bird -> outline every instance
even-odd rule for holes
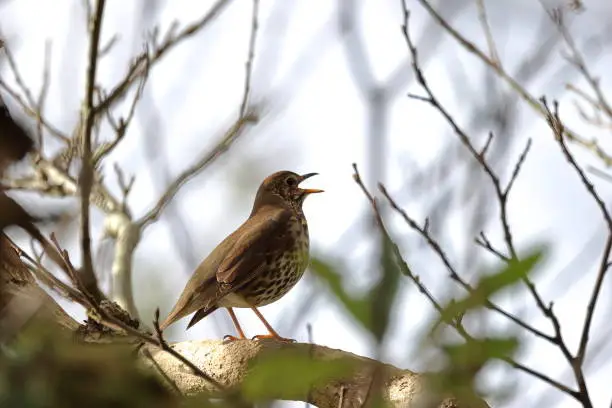
[[[268,334],[254,336],[253,339],[271,339],[288,342],[294,340],[281,337],[264,318],[258,308],[277,301],[287,293],[302,277],[309,263],[309,235],[307,222],[302,207],[307,195],[324,192],[319,189],[304,189],[299,187],[299,183],[319,173],[300,174],[286,170],[276,172],[264,179],[257,191],[250,215],[244,223],[228,236],[200,263],[187,283],[177,302],[160,327],[162,331],[170,325],[195,311],[188,325],[187,330],[219,308],[226,308],[239,336],[225,335],[226,340],[247,339],[232,308],[250,308],[267,328]]]

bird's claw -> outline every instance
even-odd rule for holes
[[[270,334],[266,334],[264,335],[256,335],[252,337],[252,340],[261,340],[272,339],[280,342],[291,343],[295,343],[296,341],[297,340],[286,338],[284,338],[278,335]]]
[[[230,342],[236,341],[239,340],[243,340],[244,338],[237,337],[228,334],[223,337],[223,341]]]

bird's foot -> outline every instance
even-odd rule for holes
[[[252,340],[262,340],[271,339],[282,342],[288,343],[292,343],[296,342],[296,340],[282,337],[277,334],[265,334],[263,335],[257,335],[252,338]]]
[[[247,338],[245,337],[236,337],[232,335],[226,335],[223,337],[223,341],[227,342],[231,342],[239,340],[244,340]]]

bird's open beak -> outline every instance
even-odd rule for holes
[[[320,193],[324,192],[324,190],[318,189],[299,189],[303,192],[302,193],[306,194]],[[301,178],[300,182],[301,182],[313,176],[318,175],[318,173],[309,173],[302,175]]]

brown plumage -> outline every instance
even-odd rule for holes
[[[317,173],[301,175],[288,171],[280,171],[266,178],[259,187],[250,216],[239,228],[221,242],[200,264],[190,279],[173,309],[161,326],[162,330],[183,317],[196,312],[188,325],[188,329],[219,307],[226,307],[238,332],[239,338],[246,338],[233,312],[232,307],[251,308],[263,322],[270,334],[255,337],[262,338],[270,337],[283,340],[266,321],[256,307],[272,303],[281,298],[299,281],[308,264],[309,239],[307,223],[301,206],[308,195],[322,190],[298,188],[299,183]]]

